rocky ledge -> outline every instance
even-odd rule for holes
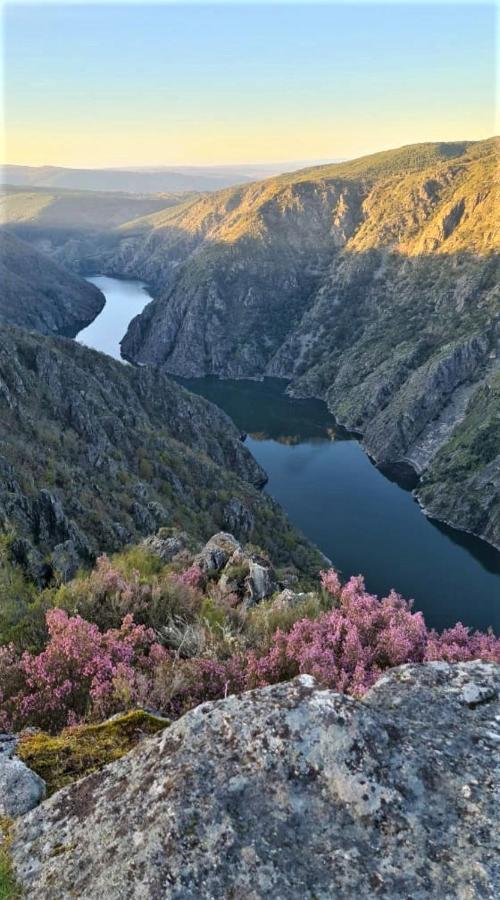
[[[500,667],[476,662],[453,665],[438,663],[392,669],[360,702],[320,687],[310,676],[213,703],[203,704],[117,762],[59,792],[18,821],[12,833],[12,856],[16,874],[28,898],[147,898],[259,900],[263,898],[400,898],[453,900],[499,896],[500,882],[496,762],[500,737],[498,709]]]

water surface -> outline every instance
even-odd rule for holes
[[[143,310],[144,306],[152,300],[143,282],[136,280],[128,280],[112,278],[105,276],[96,276],[85,279],[100,289],[106,298],[106,302],[102,311],[93,322],[78,334],[78,341],[88,346],[106,353],[121,360],[120,347],[120,342],[124,336],[131,320]]]
[[[290,518],[333,562],[345,576],[363,573],[369,590],[384,595],[392,588],[415,601],[415,608],[422,610],[428,624],[438,628],[447,627],[459,620],[470,626],[485,629],[490,625],[500,632],[500,553],[481,540],[430,520],[424,516],[409,489],[411,479],[384,474],[373,465],[354,436],[336,426],[324,403],[314,400],[293,400],[284,394],[286,383],[276,379],[266,379],[262,382],[195,379],[182,382],[222,407],[248,436],[246,444],[270,477],[266,489],[284,507]]]
[[[284,392],[285,382],[268,378],[264,382],[197,379],[181,382],[221,406],[243,431],[248,434],[247,445],[270,478],[265,489],[282,504],[292,522],[332,560],[345,576],[364,573],[369,590],[384,595],[393,587],[406,597],[415,599],[415,608],[423,610],[428,624],[441,628],[460,620],[468,625],[483,629],[491,625],[500,632],[500,553],[477,538],[428,520],[421,512],[410,491],[411,483],[394,474],[383,474],[371,462],[354,436],[339,428],[321,401],[289,399]],[[99,276],[87,279],[103,291],[107,304],[94,322],[77,336],[80,341],[120,359],[120,343],[132,318],[139,313],[150,299],[143,283]]]

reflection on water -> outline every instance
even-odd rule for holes
[[[293,400],[284,394],[285,382],[268,378],[264,382],[209,379],[181,380],[186,386],[216,403],[228,413],[247,436],[247,445],[269,476],[266,490],[282,504],[291,519],[334,563],[346,576],[363,572],[369,589],[383,595],[393,587],[404,595],[415,599],[415,608],[423,610],[428,624],[441,628],[460,620],[468,625],[484,629],[490,625],[500,632],[500,553],[477,538],[427,519],[410,493],[416,482],[415,474],[406,467],[392,467],[383,473],[373,465],[354,436],[336,425],[323,402],[316,400]]]

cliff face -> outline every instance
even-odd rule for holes
[[[457,427],[473,428],[477,392],[492,385],[500,362],[496,169],[499,149],[495,140],[474,143],[417,145],[342,164],[312,169],[194,199],[124,223],[102,245],[83,234],[71,240],[51,238],[48,248],[56,259],[78,270],[97,270],[140,277],[149,283],[155,300],[131,323],[121,349],[130,361],[153,364],[170,373],[185,376],[259,377],[273,374],[288,379],[292,395],[322,397],[340,422],[361,433],[368,452],[383,465],[407,460],[420,473],[426,473],[439,452],[451,447]],[[450,479],[440,480],[444,491],[426,491],[422,499],[428,512],[481,535],[500,547],[498,464],[475,454],[467,460],[475,486],[465,507]],[[486,444],[493,445],[492,419]]]
[[[104,297],[98,289],[35,250],[29,244],[2,230],[0,234],[0,323],[22,326],[46,334],[62,334],[74,336],[97,316],[104,305]]]
[[[304,567],[320,565],[320,556],[290,527],[280,509],[257,489],[265,482],[265,475],[241,442],[239,434],[229,418],[210,403],[187,392],[153,369],[127,366],[69,340],[46,338],[3,326],[1,330],[0,367],[0,530],[12,533],[12,553],[41,582],[52,566],[68,578],[81,563],[92,560],[97,552],[116,549],[162,525],[180,525],[202,539],[222,527],[232,527],[240,536],[269,548],[281,561]]]
[[[491,384],[500,365],[498,233],[495,229],[495,143],[483,142],[450,159],[425,157],[412,171],[409,158],[394,163],[396,171],[388,170],[388,160],[371,170],[366,161],[364,171],[334,166],[330,172],[304,174],[294,182],[269,182],[225,199],[225,213],[212,207],[210,217],[200,202],[176,217],[176,230],[187,231],[196,245],[167,275],[168,286],[130,327],[122,348],[131,359],[154,362],[167,371],[196,376],[212,373],[228,377],[276,375],[291,379],[290,392],[297,396],[321,396],[341,423],[361,433],[368,452],[380,464],[409,461],[419,473],[426,471],[441,448],[445,454],[456,428],[471,417],[477,391]],[[428,513],[472,531],[500,546],[500,488],[497,462],[476,455],[469,459],[471,491],[467,505],[460,500],[461,489],[445,478],[441,492],[426,490],[424,504]],[[166,241],[165,258],[170,256],[173,224],[163,222],[153,235]],[[490,425],[487,445],[495,443]],[[178,232],[174,252],[179,253]]]
[[[15,873],[29,898],[143,898],[181,900],[243,897],[257,900],[347,897],[424,898],[495,897],[499,886],[495,753],[498,747],[499,666],[477,662],[449,665],[443,662],[394,668],[359,701],[318,686],[310,676],[198,707],[118,761],[60,791],[15,823],[11,848]]]

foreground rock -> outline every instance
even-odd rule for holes
[[[494,792],[496,782],[495,761],[499,743],[498,714],[499,667],[482,663],[436,664],[396,668],[360,702],[318,687],[308,675],[287,683],[201,706],[118,762],[58,793],[15,825],[12,848],[14,867],[28,898],[172,898],[176,900],[286,898],[440,898],[444,900],[498,897],[500,873]]]
[[[29,769],[16,755],[16,739],[13,735],[5,734],[0,734],[0,817],[13,818],[24,814],[35,807],[46,795],[46,786],[44,781],[34,772]]]

